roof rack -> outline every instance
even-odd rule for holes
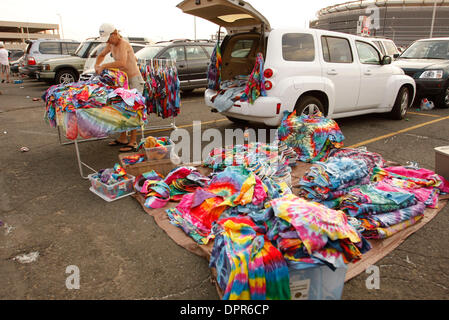
[[[159,41],[155,43],[165,43],[169,42],[173,43],[184,42],[214,42],[213,40],[207,39],[199,39],[195,40],[189,39],[170,39],[172,40]]]

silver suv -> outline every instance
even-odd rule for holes
[[[58,39],[59,40],[51,39],[41,39],[37,40],[31,40],[27,41],[28,44],[23,61],[19,67],[19,72],[24,75],[35,78],[38,70],[38,65],[45,60],[52,58],[60,57],[65,56],[69,56],[75,52],[78,47],[80,43],[79,41]]]

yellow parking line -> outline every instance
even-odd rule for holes
[[[227,119],[220,119],[218,120],[209,121],[205,122],[201,122],[201,125],[205,125],[219,122],[230,121]],[[169,128],[165,129],[149,130],[145,130],[144,133],[153,133],[167,131],[172,130]],[[185,125],[177,126],[177,128],[186,128],[193,127],[193,124],[188,124],[190,125]]]
[[[442,118],[441,116],[437,115],[429,114],[414,112],[407,112],[407,114],[409,114],[418,115],[431,117]]]
[[[404,129],[393,132],[389,134],[383,135],[372,139],[366,140],[356,144],[350,146],[347,148],[355,148],[381,140],[387,138],[394,136],[398,134],[406,132],[426,126],[441,121],[449,119],[449,116],[445,116],[447,117],[442,117],[438,119],[427,122],[417,125]]]

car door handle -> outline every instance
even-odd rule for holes
[[[367,70],[363,73],[366,75],[372,75],[372,74],[371,70]]]
[[[185,65],[182,64],[177,67],[181,68],[185,68]]]
[[[339,73],[334,69],[329,69],[327,72],[328,75],[336,75]]]

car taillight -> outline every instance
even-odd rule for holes
[[[281,106],[280,102],[279,104],[277,104],[276,110],[276,114],[280,114]]]
[[[266,69],[264,72],[264,77],[267,78],[271,78],[273,75],[273,70],[271,69]]]
[[[265,84],[265,89],[267,90],[271,90],[273,86],[272,82],[267,80],[266,82],[265,80],[264,86]]]
[[[36,62],[34,58],[32,57],[28,57],[28,65],[36,65]]]

